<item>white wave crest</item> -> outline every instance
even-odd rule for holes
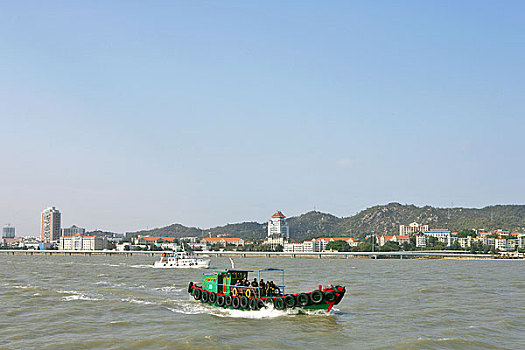
[[[153,268],[153,265],[147,265],[141,264],[139,265],[130,265],[130,267],[135,268]]]
[[[30,288],[33,286],[29,285],[14,285],[13,288],[18,289],[25,289]]]
[[[181,288],[177,288],[174,286],[167,286],[163,287],[157,288],[154,289],[159,290],[165,292],[181,292],[184,290]]]
[[[58,293],[65,294],[70,294],[72,295],[65,296],[61,299],[64,301],[82,300],[87,301],[95,301],[102,300],[101,296],[95,295],[89,295],[89,294],[77,291],[69,291],[59,290]]]
[[[156,304],[153,302],[146,301],[142,300],[139,300],[131,298],[124,298],[126,299],[121,299],[121,301],[128,302],[136,304],[142,304],[147,305]]]

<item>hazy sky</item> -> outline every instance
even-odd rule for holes
[[[277,208],[290,217],[314,209],[346,217],[367,207],[394,201],[419,205],[479,207],[492,204],[524,204],[525,192],[524,136],[525,126],[525,2],[521,1],[234,1],[82,1],[4,1],[0,3],[0,224],[13,223],[21,235],[39,234],[40,211],[53,204],[62,212],[63,224],[120,232],[157,227],[176,222],[201,228],[241,221],[265,221]]]

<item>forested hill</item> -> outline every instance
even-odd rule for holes
[[[428,224],[432,228],[447,228],[454,231],[460,230],[465,228],[494,229],[502,228],[516,232],[525,232],[525,205],[499,205],[486,207],[481,209],[463,208],[435,208],[430,206],[418,207],[414,205],[402,205],[398,203],[391,203],[386,205],[380,205],[369,208],[350,217],[340,218],[330,214],[312,211],[299,216],[287,218],[290,229],[290,237],[299,241],[304,239],[322,236],[336,236],[349,235],[355,237],[361,237],[369,233],[384,234],[382,233],[396,234],[400,224],[408,224],[415,221],[422,224]],[[194,227],[188,227],[178,224],[173,224],[165,227],[134,232],[133,234],[171,236],[175,237],[190,236],[205,237],[209,235],[226,234],[232,237],[240,237],[244,239],[262,239],[266,236],[267,225],[255,222],[244,222],[202,230]]]

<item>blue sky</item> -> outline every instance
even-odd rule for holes
[[[189,2],[101,1],[81,2],[55,1],[39,2],[0,2],[0,122],[1,128],[0,223],[12,223],[22,235],[38,234],[40,211],[51,204],[62,210],[64,224],[124,232],[174,223],[203,227],[242,221],[265,221],[277,208],[290,217],[315,209],[347,217],[370,206],[394,201],[419,205],[480,207],[493,204],[523,204],[525,190],[523,154],[525,63],[525,3],[518,1],[387,1]]]

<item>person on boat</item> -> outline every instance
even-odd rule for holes
[[[264,281],[264,279],[261,279],[259,284],[261,295],[262,296],[266,296],[266,285]]]
[[[254,278],[251,284],[251,286],[257,288],[258,286],[257,278]]]

